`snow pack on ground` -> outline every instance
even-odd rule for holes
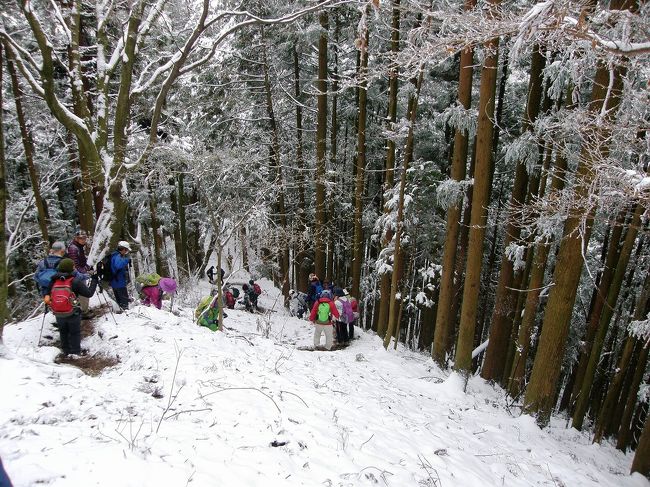
[[[225,332],[216,332],[194,325],[191,306],[176,307],[176,313],[138,306],[121,315],[104,315],[94,319],[92,335],[81,342],[91,357],[103,357],[120,362],[94,375],[69,364],[56,364],[58,334],[47,318],[39,347],[42,316],[6,327],[4,334],[6,350],[0,361],[3,394],[0,403],[0,455],[15,487],[36,486],[76,487],[213,486],[463,486],[586,486],[647,487],[650,483],[641,475],[628,476],[633,454],[624,455],[609,444],[592,444],[589,434],[568,428],[558,419],[542,432],[530,417],[520,416],[503,392],[478,378],[469,380],[466,393],[460,376],[439,370],[428,356],[400,349],[385,351],[378,336],[360,331],[348,348],[329,352],[301,350],[313,344],[311,323],[287,316],[271,283],[262,281],[264,292],[259,304],[273,312],[253,315],[241,310],[228,310]]]

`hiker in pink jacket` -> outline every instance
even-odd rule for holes
[[[163,292],[161,288],[157,285],[155,286],[146,286],[142,288],[141,292],[143,296],[142,304],[147,306],[152,305],[161,310],[162,304],[162,296]]]

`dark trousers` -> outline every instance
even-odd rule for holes
[[[62,353],[69,354],[80,354],[81,350],[80,346],[81,334],[81,316],[78,311],[69,317],[56,317],[57,324],[60,334]]]
[[[349,340],[353,340],[354,338],[354,328],[356,321],[356,320],[353,322],[349,323],[348,328],[348,336]]]
[[[117,288],[113,287],[112,289],[117,303],[121,309],[128,309],[129,303],[129,299],[128,292],[126,287]]]
[[[340,321],[335,322],[336,337],[337,343],[345,343],[349,341],[348,334],[348,324]]]

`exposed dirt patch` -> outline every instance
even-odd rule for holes
[[[301,346],[296,348],[301,351],[329,351],[323,346],[319,346],[315,348],[312,346]],[[340,350],[348,348],[349,345],[345,344],[338,344],[334,343],[330,351],[333,351]]]
[[[119,363],[119,358],[107,356],[100,354],[68,355],[60,354],[55,358],[54,362],[60,364],[66,364],[74,366],[80,369],[89,376],[98,376],[104,369],[114,366]],[[93,310],[96,316],[93,320],[81,320],[81,339],[86,338],[95,334],[95,320],[100,316],[109,312],[108,309],[97,308]],[[44,338],[50,338],[54,341],[49,345],[60,347],[60,340],[57,332],[54,337],[44,336]]]
[[[83,355],[79,356],[73,355],[70,356],[61,354],[55,359],[55,363],[72,365],[80,369],[89,376],[98,376],[106,368],[114,366],[119,363],[119,359],[115,357],[110,357],[98,354],[90,355]]]

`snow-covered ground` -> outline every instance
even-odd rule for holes
[[[194,325],[190,308],[179,308],[180,316],[139,306],[122,315],[97,317],[94,335],[81,343],[92,353],[119,357],[120,363],[97,376],[86,375],[74,366],[54,364],[58,348],[37,344],[42,317],[7,327],[4,334],[10,357],[0,358],[3,397],[0,401],[0,455],[15,486],[211,486],[477,486],[649,486],[641,475],[628,476],[632,459],[607,444],[593,445],[588,434],[567,428],[559,419],[542,432],[530,418],[509,410],[503,392],[474,377],[464,393],[461,378],[438,369],[427,356],[403,350],[385,352],[378,337],[361,332],[348,349],[326,352],[298,350],[313,343],[310,323],[286,315],[277,300],[276,311],[264,316],[229,309],[225,332],[214,332]],[[259,303],[270,309],[278,295],[268,282],[262,282],[265,291]],[[44,334],[55,338],[59,335],[46,323]]]

